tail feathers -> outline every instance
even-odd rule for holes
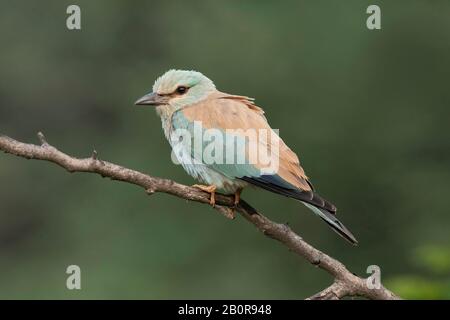
[[[336,216],[327,211],[323,209],[318,208],[308,203],[302,201],[303,204],[311,210],[322,219],[337,233],[352,244],[356,246],[358,242],[351,232],[336,218]]]
[[[331,213],[336,213],[336,207],[331,203],[326,200],[312,190],[301,190],[291,185],[278,176],[276,175],[263,175],[259,177],[245,177],[239,178],[249,183],[270,191],[279,194],[292,198],[296,199],[300,201],[308,203],[316,207],[321,208]]]

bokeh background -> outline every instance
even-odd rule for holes
[[[170,149],[162,133],[159,119],[151,108],[137,108],[132,103],[150,89],[156,77],[171,68],[195,69],[209,76],[222,91],[255,97],[258,105],[264,108],[272,126],[280,129],[281,136],[296,151],[318,191],[338,205],[340,217],[360,240],[358,248],[348,245],[298,202],[262,191],[248,190],[242,196],[275,221],[288,223],[310,243],[344,262],[353,272],[365,276],[367,265],[380,265],[384,285],[407,298],[450,298],[450,169],[449,113],[450,97],[450,1],[244,1],[40,1],[0,1],[0,132],[24,141],[37,142],[36,131],[43,131],[50,142],[70,154],[83,157],[97,149],[101,158],[155,175],[192,185],[192,179],[170,161]],[[332,278],[266,237],[240,218],[230,222],[209,207],[160,194],[149,197],[135,186],[107,180],[91,174],[69,174],[53,164],[16,158],[2,153],[0,157],[0,298],[162,299],[227,298],[297,299],[307,297],[328,285]],[[66,266],[78,264],[82,271],[82,291],[66,290]],[[81,7],[82,31],[66,30],[67,5],[76,3]],[[371,31],[366,28],[367,5],[379,4],[382,11],[382,30]]]

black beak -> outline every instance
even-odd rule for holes
[[[154,92],[151,93],[146,95],[142,97],[135,102],[135,105],[151,105],[155,106],[167,104],[168,100],[167,97],[160,95]]]

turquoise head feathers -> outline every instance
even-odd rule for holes
[[[212,92],[216,91],[216,87],[212,81],[201,73],[196,71],[178,70],[173,69],[168,71],[156,80],[153,86],[153,93],[167,97],[167,104],[175,110],[182,108],[185,106],[196,103],[204,99]]]

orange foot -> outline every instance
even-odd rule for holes
[[[208,193],[210,193],[210,205],[214,207],[215,205],[215,194],[217,187],[214,185],[204,186],[206,185],[198,185],[196,184],[192,186]]]
[[[235,193],[234,196],[234,207],[230,208],[230,217],[231,219],[235,219],[236,213],[236,208],[238,205],[240,201],[240,195],[242,191],[242,189],[238,189]]]
[[[243,189],[239,189],[235,192],[234,197],[235,197],[234,201],[234,205],[236,206],[238,205],[240,201],[240,197],[242,190]]]

